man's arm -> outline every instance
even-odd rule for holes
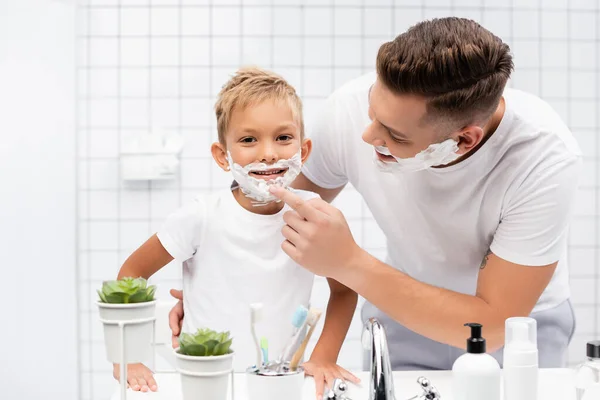
[[[537,171],[532,171],[509,200],[491,245],[491,251],[482,259],[475,295],[467,295],[422,283],[379,261],[358,246],[341,211],[320,199],[305,201],[291,192],[272,187],[270,191],[294,209],[283,216],[287,225],[281,230],[286,240],[282,245],[285,252],[299,264],[318,275],[330,277],[355,291],[409,329],[440,342],[463,348],[468,334],[463,325],[469,322],[481,323],[491,351],[500,348],[504,341],[504,324],[507,317],[529,315],[551,279],[564,248],[581,162],[575,157]]]
[[[460,348],[465,348],[468,332],[463,325],[468,322],[482,323],[490,352],[497,350],[504,344],[504,325],[507,318],[515,316],[528,316],[553,275],[557,263],[539,267],[524,266],[511,263],[489,253],[482,262],[475,296],[467,295],[436,287],[420,282],[378,260],[364,252],[347,271],[336,274],[336,278],[357,292],[405,327],[433,340]]]
[[[304,174],[300,173],[298,177],[294,181],[291,186],[295,189],[309,191],[319,194],[322,199],[329,203],[331,203],[343,189],[344,189],[345,185],[334,189],[329,189],[323,188],[314,183],[307,178]]]
[[[468,335],[464,323],[477,322],[483,324],[490,351],[500,348],[504,340],[504,321],[511,316],[528,316],[553,275],[557,263],[538,267],[513,264],[489,252],[481,263],[476,295],[466,295],[420,282],[378,260],[356,244],[341,211],[319,199],[305,201],[292,193],[272,187],[272,192],[286,201],[296,212],[288,212],[283,217],[287,224],[282,231],[286,241],[281,245],[285,252],[298,263],[318,275],[332,278],[358,293],[391,317],[409,329],[439,342],[461,348],[465,348]]]

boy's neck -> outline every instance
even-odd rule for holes
[[[253,204],[254,200],[253,200],[248,197],[241,191],[239,187],[232,189],[234,197],[239,204],[244,208],[250,212],[257,214],[266,215],[271,215],[276,214],[282,210],[284,206],[284,202],[272,202],[261,206],[257,206]]]

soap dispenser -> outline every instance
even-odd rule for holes
[[[482,325],[477,323],[468,323],[464,325],[471,328],[471,336],[467,341],[467,353],[459,357],[453,365],[452,372],[453,400],[500,400],[501,390],[501,371],[500,366],[497,360],[486,352],[486,341],[482,336]]]

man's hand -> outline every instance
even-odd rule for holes
[[[284,214],[284,220],[287,225],[283,227],[282,232],[286,240],[282,245],[284,252],[299,264],[317,275],[335,278],[338,271],[343,271],[365,252],[358,246],[354,240],[346,220],[340,210],[320,199],[313,199],[306,201],[290,191],[271,185],[271,193],[289,205],[295,211],[289,211]]]
[[[358,378],[340,366],[333,362],[322,361],[315,359],[314,361],[311,357],[311,360],[303,364],[304,369],[306,374],[314,377],[316,389],[316,394],[317,400],[322,400],[324,390],[326,385],[328,390],[332,388],[334,380],[338,378],[357,384],[361,381]]]
[[[182,323],[184,315],[183,304],[183,290],[170,289],[170,294],[175,298],[179,300],[169,313],[169,325],[172,332],[172,344],[173,348],[177,348],[179,345],[178,338],[181,332],[182,327]]]

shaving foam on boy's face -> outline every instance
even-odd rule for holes
[[[297,153],[293,155],[290,159],[281,159],[272,164],[268,164],[260,162],[255,162],[242,166],[234,162],[232,158],[231,153],[227,150],[227,159],[234,178],[243,193],[254,201],[254,205],[258,206],[267,204],[279,200],[269,192],[269,186],[274,185],[286,188],[291,184],[300,173],[302,165],[302,147],[300,147]]]

